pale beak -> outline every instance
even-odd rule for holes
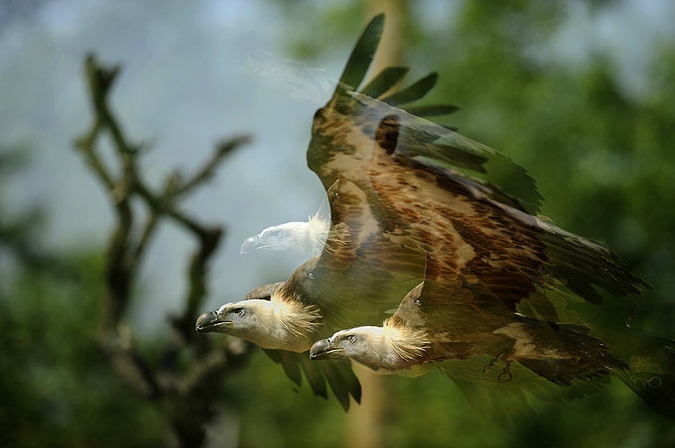
[[[244,240],[241,246],[240,251],[241,254],[244,254],[253,250],[261,249],[270,245],[261,244],[259,235],[254,235]]]

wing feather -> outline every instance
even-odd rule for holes
[[[283,367],[285,373],[289,379],[299,387],[302,385],[302,376],[299,363],[296,354],[291,352],[280,350],[271,350],[265,349],[264,352],[275,362],[279,364]]]
[[[375,98],[379,97],[394,87],[406,76],[409,71],[409,67],[388,67],[384,69],[363,88],[361,92],[363,94]]]
[[[381,121],[386,117],[395,116],[399,123],[399,132],[396,156],[418,160],[428,165],[452,170],[470,180],[481,181],[495,186],[511,196],[520,198],[530,214],[536,212],[540,208],[541,197],[536,188],[536,183],[526,170],[502,153],[432,121],[413,114],[403,109],[392,106],[378,99],[355,92],[351,95],[358,101],[359,106],[353,109],[354,132],[362,131],[362,141],[374,138],[374,133]],[[362,151],[368,151],[368,147],[362,147]]]
[[[320,364],[311,362],[308,357],[303,354],[302,356],[298,356],[297,359],[304,374],[307,379],[314,394],[327,399],[328,393],[326,383],[326,379]],[[343,389],[342,387],[337,389]]]
[[[351,53],[333,96],[332,102],[343,96],[348,90],[356,90],[361,84],[368,70],[376,52],[381,38],[384,25],[384,14],[379,14],[371,20],[364,30]]]
[[[496,355],[508,351],[509,338],[494,335],[496,330],[521,321],[518,313],[528,310],[524,319],[540,318],[545,324],[555,325],[566,305],[565,299],[549,300],[546,290],[565,287],[591,303],[599,303],[601,296],[596,288],[621,297],[635,295],[647,284],[631,274],[606,248],[566,233],[533,217],[542,201],[532,177],[506,155],[425,118],[453,112],[458,108],[446,105],[408,107],[408,103],[422,99],[438,82],[435,72],[395,93],[390,93],[409,71],[403,67],[387,67],[360,90],[375,54],[383,31],[384,15],[376,16],[366,27],[353,50],[330,102],[316,112],[306,161],[325,187],[331,212],[330,230],[321,255],[300,266],[285,284],[295,300],[319,306],[324,324],[319,336],[326,337],[341,329],[380,323],[390,310],[401,303],[392,321],[424,326],[446,345],[429,351],[430,361],[444,357],[468,358],[477,354]],[[360,385],[347,364],[310,363],[304,354],[266,351],[298,386],[303,372],[315,394],[326,397],[326,381],[343,408],[349,409],[350,396],[360,401]],[[400,301],[410,289],[420,294],[414,299]],[[256,294],[272,294],[280,286],[274,285]],[[420,314],[416,309],[421,306],[427,309]],[[423,287],[412,289],[424,279]]]
[[[329,386],[345,411],[349,410],[349,397],[351,396],[359,404],[361,400],[361,386],[358,380],[353,373],[350,363],[343,363],[333,362],[325,364],[324,373],[327,377]]]
[[[429,91],[431,91],[438,81],[438,74],[434,72],[427,75],[411,85],[396,92],[388,96],[383,97],[382,100],[386,103],[393,106],[401,105],[413,102],[423,98]]]
[[[412,115],[416,115],[422,117],[430,117],[448,115],[453,113],[459,110],[459,106],[447,104],[449,105],[428,105],[420,106],[406,107],[406,111]]]
[[[351,397],[359,404],[361,399],[361,387],[349,364],[329,361],[319,363],[310,361],[306,353],[295,353],[279,350],[263,350],[271,359],[282,366],[286,374],[299,388],[302,384],[302,375],[303,371],[314,394],[327,399],[326,382],[344,410],[348,411]]]

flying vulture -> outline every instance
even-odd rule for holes
[[[561,398],[567,388],[576,388],[576,396],[597,390],[598,383],[587,384],[587,380],[610,375],[614,375],[664,415],[675,419],[675,341],[651,336],[636,334],[626,329],[612,329],[587,323],[557,323],[526,316],[518,312],[510,312],[509,307],[492,294],[473,291],[469,288],[453,288],[451,279],[431,273],[406,295],[396,312],[380,326],[362,326],[338,331],[328,338],[316,342],[309,352],[312,359],[349,359],[381,374],[393,374],[415,377],[427,373],[434,365],[451,378],[490,385],[520,388],[545,398]]]
[[[383,16],[378,16],[367,27],[352,54],[332,98],[315,116],[311,142],[307,153],[308,165],[318,175],[326,190],[331,217],[326,241],[321,254],[298,268],[286,282],[261,287],[248,294],[244,301],[226,304],[199,317],[196,327],[199,332],[220,332],[244,338],[266,349],[281,351],[268,353],[283,364],[288,374],[297,380],[301,366],[317,394],[326,394],[320,375],[328,372],[309,372],[319,367],[309,362],[307,355],[292,356],[308,350],[314,342],[340,329],[363,324],[378,324],[397,307],[401,298],[424,277],[424,253],[414,244],[401,244],[393,234],[383,231],[383,224],[394,230],[397,217],[389,210],[382,208],[363,168],[368,161],[368,148],[374,144],[373,132],[378,124],[367,115],[369,107],[361,107],[354,100],[354,94],[364,78],[379,43],[383,25]],[[458,166],[485,175],[492,173],[505,178],[523,176],[526,186],[522,194],[537,202],[537,194],[532,181],[519,166],[495,151],[418,116],[448,113],[455,111],[455,106],[436,105],[409,109],[418,114],[409,116],[421,136],[400,147],[405,157],[443,166]],[[358,91],[364,97],[380,99],[394,111],[403,111],[399,107],[423,97],[435,84],[437,76],[433,73],[390,96],[388,92],[405,77],[408,68],[391,67],[384,70]],[[286,244],[289,231],[293,242],[305,238],[314,241],[321,238],[306,238],[313,230],[312,226],[293,223],[265,231],[241,245],[244,251],[260,246]],[[330,369],[340,369],[341,380],[352,374],[348,365],[336,364]],[[321,235],[325,220],[310,220],[319,228],[316,234]],[[336,394],[344,387],[327,377]],[[351,385],[349,392],[356,397],[360,391]],[[348,396],[340,394],[343,406]]]
[[[326,396],[323,374],[346,409],[350,394],[358,400],[360,388],[343,364],[308,362],[306,350],[315,358],[352,358],[376,370],[420,374],[433,363],[452,363],[487,355],[486,371],[500,361],[506,365],[493,381],[512,380],[511,361],[560,386],[612,372],[629,373],[633,366],[582,320],[576,302],[600,305],[606,295],[620,301],[637,295],[647,284],[631,273],[603,246],[566,232],[535,215],[540,201],[534,182],[523,169],[503,155],[426,118],[455,111],[455,106],[408,106],[427,94],[437,81],[434,73],[395,93],[389,93],[405,76],[408,68],[388,67],[364,84],[364,79],[380,40],[384,19],[381,14],[371,21],[356,44],[331,100],[315,114],[307,161],[326,189],[331,219],[274,228],[244,243],[243,249],[278,245],[328,231],[321,253],[298,268],[285,282],[264,286],[249,293],[243,301],[226,304],[197,318],[196,331],[226,333],[256,343],[282,364],[297,383],[300,365],[316,393]],[[673,387],[667,376],[658,375],[663,386]]]

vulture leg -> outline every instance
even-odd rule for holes
[[[496,365],[499,361],[503,357],[508,354],[505,351],[497,356],[491,359],[489,363],[483,368],[483,373],[487,373],[492,367]]]

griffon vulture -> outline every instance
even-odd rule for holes
[[[505,301],[491,291],[480,286],[464,283],[461,275],[429,256],[425,279],[407,294],[392,317],[385,320],[382,326],[362,326],[338,331],[328,338],[315,342],[310,351],[310,359],[350,359],[378,373],[417,376],[427,373],[434,365],[453,379],[490,385],[520,388],[545,398],[561,398],[568,392],[562,389],[572,386],[577,389],[571,396],[596,391],[599,385],[585,380],[611,375],[616,376],[637,394],[664,415],[675,419],[675,341],[632,333],[628,328],[614,329],[583,322],[552,322],[514,312],[510,301]]]
[[[305,352],[317,341],[345,328],[379,325],[390,310],[395,309],[410,290],[419,292],[421,303],[427,302],[423,290],[434,281],[434,297],[456,297],[464,325],[457,328],[457,340],[480,346],[481,353],[496,359],[525,360],[503,346],[505,338],[520,348],[528,339],[525,331],[518,332],[518,324],[525,322],[528,330],[555,325],[570,316],[564,294],[551,298],[547,291],[559,291],[597,305],[602,302],[603,292],[621,298],[637,295],[644,284],[603,247],[567,233],[534,216],[540,200],[533,181],[523,169],[504,156],[445,127],[420,117],[452,112],[451,106],[404,107],[421,98],[435,85],[435,73],[394,94],[387,93],[406,75],[406,68],[390,67],[375,76],[371,82],[361,85],[377,47],[383,26],[383,16],[377,16],[367,27],[353,51],[331,100],[315,114],[307,158],[309,167],[319,176],[326,190],[331,216],[327,239],[320,255],[303,264],[284,282],[257,289],[240,302],[227,304],[198,318],[196,331],[226,333],[246,339],[268,349],[277,350],[272,355],[297,377],[300,363],[317,394],[326,390],[320,372],[310,371]],[[356,398],[360,392],[339,364],[329,364],[341,378],[327,378],[344,406],[349,405],[342,381],[348,381],[348,391]],[[440,317],[435,326],[412,328],[435,335],[448,328]],[[423,345],[411,351],[403,350],[404,359],[427,352],[429,346]],[[607,368],[624,369],[621,360],[608,354]],[[610,353],[593,339],[591,357]],[[574,346],[574,338],[558,337],[560,344]],[[493,347],[490,330],[503,330]],[[454,355],[447,349],[442,356],[462,358],[460,346]],[[443,277],[429,278],[433,271],[443,272]],[[476,327],[479,337],[474,341],[470,329]],[[401,313],[388,321],[393,325],[401,317]]]
[[[308,350],[314,342],[342,328],[366,324],[377,324],[397,307],[401,299],[424,275],[424,253],[414,244],[401,244],[389,230],[395,231],[397,217],[382,207],[363,167],[368,162],[374,143],[374,131],[378,124],[369,115],[369,107],[356,100],[355,95],[380,99],[394,111],[402,111],[401,107],[426,95],[436,82],[436,74],[431,74],[392,95],[387,94],[407,74],[407,67],[388,67],[359,90],[378,45],[383,25],[383,16],[379,15],[368,25],[355,47],[331,99],[315,116],[311,142],[307,152],[308,165],[318,175],[326,190],[330,214],[328,235],[321,254],[298,268],[287,281],[261,287],[249,293],[244,301],[226,304],[199,317],[196,324],[197,331],[226,333],[246,339],[274,352],[267,352],[283,364],[288,374],[297,382],[300,378],[299,367],[303,369],[316,393],[325,395],[325,387],[321,375],[325,375],[344,406],[349,402],[340,382],[352,374],[348,365],[335,364],[339,374],[311,371],[319,368],[316,363],[310,363],[306,354],[294,356]],[[433,123],[409,114],[410,119],[420,137],[400,147],[402,157],[419,160],[428,165],[458,166],[479,176],[522,177],[524,187],[521,194],[536,203],[538,197],[533,182],[518,165],[493,150]],[[311,226],[292,224],[271,229],[243,244],[243,251],[262,245],[280,245],[307,237],[312,231]],[[409,109],[420,115],[436,115],[455,111],[455,106],[437,105]],[[349,392],[355,397],[359,394],[352,375]],[[326,220],[313,220],[320,227]],[[336,375],[342,378],[333,382]]]

